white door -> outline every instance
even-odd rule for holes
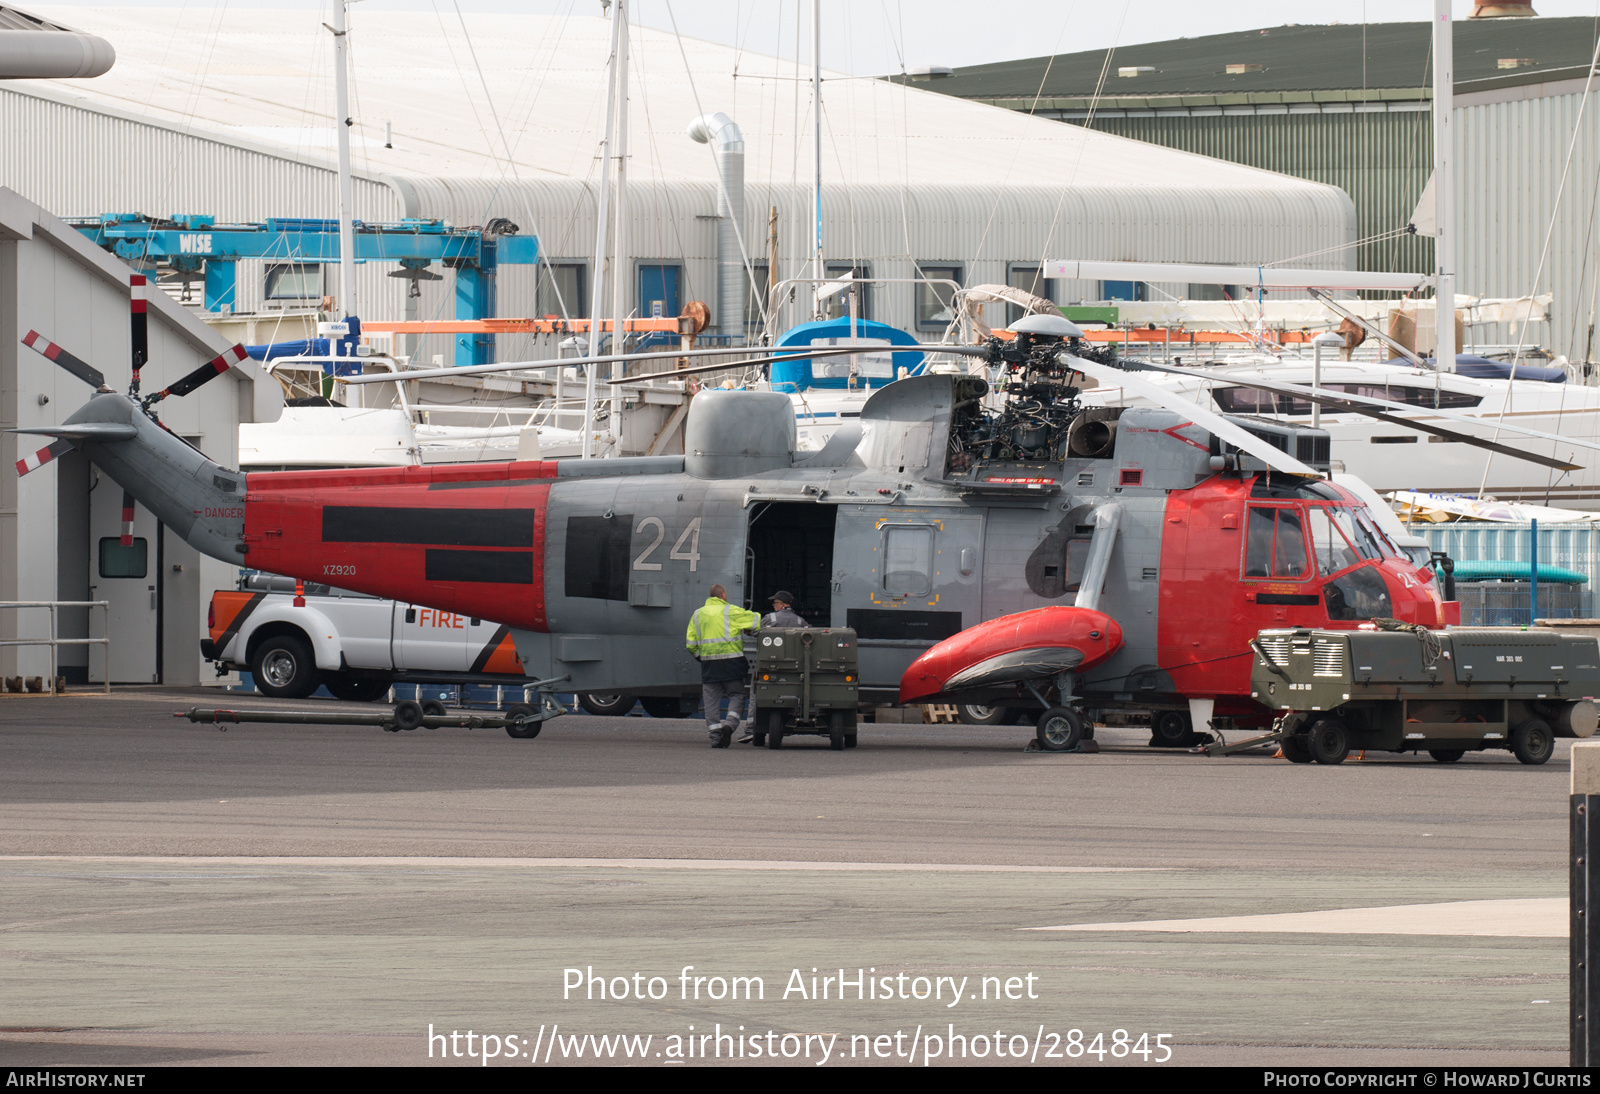
[[[160,683],[158,661],[161,592],[159,573],[159,527],[153,515],[135,503],[132,508],[133,524],[131,543],[124,543],[124,491],[98,468],[91,468],[90,520],[89,599],[110,601],[108,626],[111,683]],[[104,682],[107,661],[101,647],[90,647],[89,664],[90,682]],[[90,634],[99,635],[101,609],[90,609]]]
[[[396,668],[410,671],[463,672],[468,668],[469,617],[441,610],[396,602],[394,629],[394,662]]]

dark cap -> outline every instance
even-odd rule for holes
[[[792,593],[785,590],[778,590],[768,599],[774,602],[783,602],[791,605],[795,603],[795,599]]]

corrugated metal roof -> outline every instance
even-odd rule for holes
[[[1092,96],[1104,78],[1101,96],[1241,95],[1293,91],[1423,89],[1431,86],[1429,22],[1308,26],[1286,26],[1125,46],[1113,50],[1107,67],[1107,50],[1039,57],[956,69],[952,76],[920,85],[939,93],[981,100]],[[1453,24],[1456,93],[1584,76],[1592,56],[1600,20],[1590,17],[1459,20]],[[1528,63],[1501,69],[1502,60]],[[1135,76],[1119,76],[1121,69],[1139,70]]]
[[[358,174],[521,180],[593,177],[603,104],[608,25],[602,18],[475,14],[462,21],[429,13],[362,11],[351,10],[353,145]],[[145,117],[180,130],[324,164],[333,156],[331,46],[318,14],[310,11],[111,9],[72,8],[74,21],[118,44],[119,65],[91,84],[20,80],[12,90]],[[1315,184],[880,81],[832,74],[824,90],[824,182],[909,186],[924,184],[1086,186],[1126,191],[1238,189],[1302,190]],[[811,173],[809,90],[796,63],[689,39],[644,28],[633,29],[631,177],[637,181],[714,179],[712,152],[684,135],[685,124],[703,110],[725,110],[746,133],[748,183],[806,183]],[[514,168],[505,167],[505,143],[513,148]],[[386,123],[393,126],[393,148],[385,147]],[[685,78],[684,54],[694,72]]]

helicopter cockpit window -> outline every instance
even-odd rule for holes
[[[1364,524],[1358,522],[1353,509],[1345,507],[1335,507],[1328,510],[1330,517],[1336,522],[1363,559],[1381,559],[1385,554],[1373,534]]]
[[[1320,574],[1327,576],[1344,569],[1361,561],[1361,557],[1338,528],[1323,507],[1313,506],[1309,512],[1309,530]]]
[[[882,585],[884,592],[892,596],[923,596],[930,591],[933,551],[933,529],[928,527],[891,527],[884,529],[883,568]]]
[[[1299,579],[1307,575],[1308,562],[1300,512],[1296,509],[1252,506],[1249,511],[1244,577],[1249,578]]]
[[[1328,582],[1323,590],[1327,613],[1330,620],[1348,621],[1390,617],[1393,613],[1392,601],[1382,577],[1374,567],[1364,565]]]
[[[1256,499],[1303,499],[1342,502],[1346,499],[1334,487],[1320,480],[1291,476],[1264,474],[1257,478],[1252,487],[1251,496]]]

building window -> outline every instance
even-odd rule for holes
[[[915,285],[915,307],[917,327],[921,329],[945,329],[955,317],[954,308],[954,294],[956,290],[948,282],[961,283],[962,271],[960,266],[918,264],[919,277],[924,278]]]
[[[1042,276],[1042,269],[1036,265],[1013,264],[1009,269],[1007,283],[1011,287],[1025,291],[1042,298],[1054,301],[1053,282]],[[1023,308],[1014,304],[1008,304],[1006,323],[1010,326],[1027,314]]]
[[[322,265],[311,263],[269,264],[266,269],[265,298],[269,300],[319,300],[323,295]]]
[[[545,263],[540,261],[534,314],[541,318],[553,317],[558,319],[588,317],[585,305],[586,265],[581,262],[559,262]]]
[[[100,578],[143,578],[147,576],[148,566],[148,543],[144,537],[133,538],[131,545],[123,546],[120,537],[104,537],[99,540],[99,565],[98,570]]]
[[[1145,283],[1140,281],[1102,281],[1101,299],[1105,301],[1143,301],[1147,299],[1147,287]]]
[[[745,285],[744,300],[744,322],[747,327],[759,327],[763,325],[763,306],[767,301],[769,282],[769,265],[765,263],[752,263],[747,271],[743,273]]]
[[[860,284],[836,293],[824,301],[824,319],[831,319],[849,315],[849,298],[853,291],[857,296],[857,318],[872,319],[872,287],[868,284]],[[830,279],[839,279],[849,274],[858,281],[864,281],[870,278],[870,268],[865,265],[853,265],[846,263],[828,263],[825,268],[825,276]]]
[[[1199,301],[1238,301],[1250,295],[1250,291],[1245,286],[1209,284],[1189,284],[1188,289],[1188,299]]]

